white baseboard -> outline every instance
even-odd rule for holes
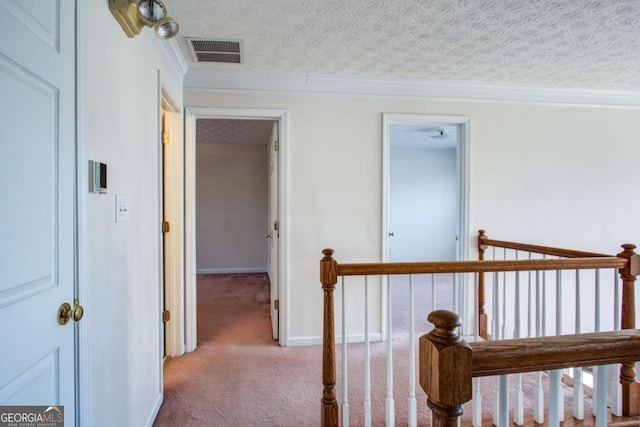
[[[288,346],[294,347],[297,346],[322,345],[322,336],[315,336],[313,337],[296,337],[288,339]],[[347,335],[347,343],[360,343],[364,342],[364,334],[357,334],[353,335]],[[381,333],[373,333],[369,334],[370,342],[377,342],[382,341],[382,337]],[[340,344],[342,340],[342,336],[338,335],[336,338],[336,344]]]
[[[153,427],[153,425],[156,419],[163,401],[163,394],[159,393],[153,407],[151,412],[145,424],[145,427]]]
[[[265,268],[229,268],[207,269],[197,269],[196,272],[198,274],[223,274],[246,273],[266,273],[268,268],[264,267]]]

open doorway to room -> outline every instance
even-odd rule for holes
[[[452,261],[464,258],[467,216],[466,211],[466,118],[408,115],[385,115],[385,172],[383,244],[384,249],[383,260],[391,262]],[[452,276],[419,276],[411,278],[398,276],[389,278],[390,287],[387,296],[391,301],[387,308],[392,314],[387,321],[392,323],[392,331],[406,331],[413,316],[415,325],[424,325],[428,313],[435,309],[446,309],[461,313],[464,306],[464,300],[460,278]],[[411,309],[410,297],[412,293],[415,309]]]
[[[260,269],[267,272],[269,287],[269,305],[267,309],[268,337],[271,343],[276,336],[279,345],[288,346],[288,229],[287,225],[288,173],[288,114],[287,110],[202,107],[186,107],[185,112],[185,228],[185,295],[184,314],[185,348],[187,352],[194,351],[201,340],[199,336],[198,311],[201,306],[197,296],[197,270],[210,270],[214,273],[234,274],[242,269]],[[242,125],[254,121],[268,124],[263,131],[268,140],[255,150],[264,154],[261,158],[263,172],[259,174],[262,180],[262,185],[267,191],[266,201],[267,207],[260,216],[261,229],[256,227],[252,237],[268,257],[256,265],[234,263],[205,265],[205,260],[198,260],[198,248],[206,237],[197,231],[197,223],[202,219],[201,202],[197,197],[197,190],[202,184],[197,176],[199,156],[195,153],[202,143],[197,135],[197,124],[210,119],[238,121]],[[231,185],[230,173],[218,178]],[[227,248],[223,255],[228,256],[232,250]],[[238,177],[234,181],[241,181],[246,177]],[[233,150],[223,146],[222,151]],[[254,270],[251,274],[264,274]],[[232,198],[235,193],[227,192]]]
[[[278,121],[269,119],[207,118],[196,120],[196,268],[199,292],[213,287],[217,290],[211,298],[231,298],[237,301],[237,310],[242,310],[245,304],[268,304],[271,308],[271,330],[273,339],[278,339],[278,251],[279,227],[278,202],[279,198],[278,183]],[[223,313],[202,313],[198,317],[198,323],[208,322],[204,330],[210,330],[224,324],[218,317]]]

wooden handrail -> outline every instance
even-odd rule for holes
[[[458,417],[462,414],[462,404],[471,399],[471,386],[473,377],[556,369],[570,367],[603,365],[633,360],[640,360],[640,330],[596,333],[525,339],[494,341],[469,344],[460,337],[456,331],[461,322],[456,314],[445,310],[441,310],[430,313],[428,320],[434,324],[434,330],[420,338],[420,382],[428,397],[427,404],[432,408],[435,426],[456,426]]]
[[[520,339],[476,342],[470,344],[473,351],[473,377],[477,377],[538,371],[610,364],[614,362],[633,361],[640,360],[640,329],[629,330]]]
[[[607,257],[612,255],[590,252],[544,246],[522,243],[489,239],[488,237],[484,236],[484,230],[480,230],[481,233],[479,238],[484,246],[489,247],[491,246],[534,253],[567,258]]]
[[[555,270],[595,269],[604,268],[622,268],[627,265],[627,261],[615,256],[600,257],[556,259],[520,260],[470,261],[438,262],[383,263],[361,263],[337,264],[337,276],[389,275],[412,274],[432,274],[487,272],[520,271]]]

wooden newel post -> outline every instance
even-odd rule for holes
[[[455,329],[461,325],[459,317],[454,313],[444,310],[438,310],[429,314],[428,319],[435,327],[431,332],[421,337],[419,342],[420,360],[420,384],[428,397],[427,405],[432,410],[434,427],[457,427],[458,419],[462,412],[462,404],[472,399],[472,349],[458,334]]]
[[[320,279],[324,293],[324,311],[323,334],[323,354],[322,377],[324,387],[321,402],[321,426],[326,427],[331,427],[338,426],[338,405],[336,399],[335,387],[336,379],[335,344],[334,311],[334,299],[333,295],[337,281],[337,263],[332,256],[334,252],[332,249],[325,249],[321,252],[325,255],[320,262]]]
[[[621,247],[625,250],[616,256],[629,260],[626,267],[619,270],[623,285],[622,294],[622,298],[621,329],[636,329],[635,315],[636,311],[635,306],[635,284],[636,278],[640,273],[640,255],[636,254],[634,250],[636,246],[632,244],[625,244]],[[624,416],[636,416],[640,415],[640,384],[636,380],[635,363],[627,362],[622,364],[620,377],[620,381],[622,385],[622,408]]]
[[[478,272],[478,332],[479,336],[485,339],[488,339],[488,331],[487,327],[488,319],[485,310],[485,304],[486,300],[485,293],[485,277],[484,272]],[[485,234],[485,230],[479,230],[478,243],[479,260],[484,261],[485,250],[489,247],[483,242],[487,237]]]

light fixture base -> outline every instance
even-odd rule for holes
[[[139,34],[144,26],[144,24],[139,17],[138,14],[136,3],[129,0],[109,0],[109,9],[120,25],[128,37],[132,38]]]

